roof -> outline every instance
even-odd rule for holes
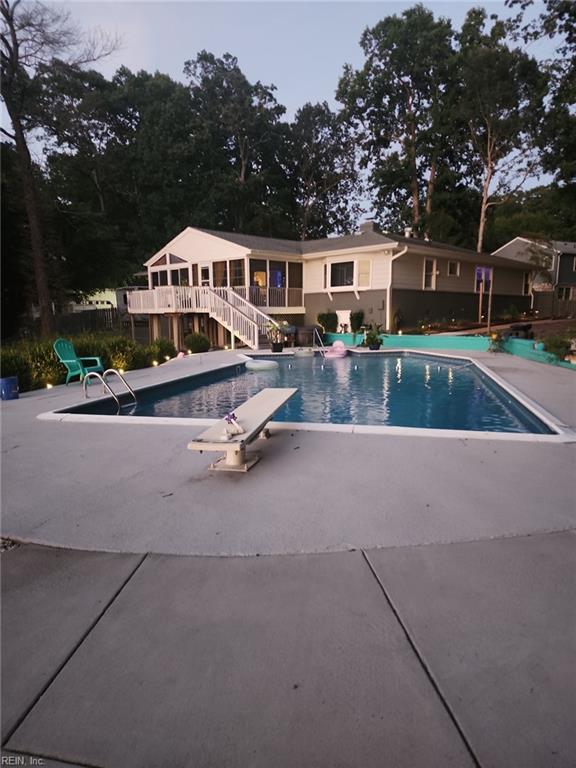
[[[576,255],[576,242],[562,241],[552,241],[552,245],[554,249],[562,254]]]
[[[282,252],[297,255],[304,255],[329,251],[343,250],[365,246],[384,245],[393,245],[397,241],[377,232],[362,232],[358,234],[304,241],[281,239],[203,229],[198,230],[253,250]]]
[[[335,251],[342,251],[356,248],[380,246],[410,246],[414,249],[435,252],[446,252],[467,261],[478,260],[483,264],[504,266],[518,269],[525,268],[527,264],[514,260],[483,253],[479,254],[472,250],[434,241],[380,232],[376,227],[369,227],[362,225],[360,232],[355,234],[304,241],[273,238],[263,236],[196,228],[200,232],[228,241],[254,251],[275,252],[286,255],[305,256]]]

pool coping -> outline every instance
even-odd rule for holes
[[[398,348],[374,351],[360,350],[348,350],[351,355],[381,355],[405,354],[465,361],[474,365],[555,433],[550,434],[503,432],[492,432],[476,430],[460,430],[391,426],[350,424],[332,424],[309,422],[269,422],[269,428],[273,431],[294,431],[329,432],[352,434],[421,437],[435,437],[465,439],[503,440],[520,442],[567,443],[576,442],[576,432],[478,360],[455,354],[453,350],[448,353]],[[209,418],[199,418],[132,416],[68,413],[58,409],[37,414],[38,420],[81,423],[148,425],[161,426],[184,426],[200,428],[218,423],[221,419]],[[237,353],[245,357],[288,357],[294,354],[290,351],[266,354],[256,351],[249,351],[253,354]],[[171,383],[189,378],[194,378],[211,371],[205,371],[185,375],[171,379]],[[135,393],[159,387],[168,382],[163,382],[153,385],[134,387]],[[218,367],[218,371],[236,367],[242,363],[242,357],[232,363]],[[109,399],[108,395],[92,400],[97,402]]]

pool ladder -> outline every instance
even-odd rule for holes
[[[88,398],[87,383],[90,378],[95,378],[100,381],[104,389],[108,391],[108,392],[116,402],[118,409],[117,413],[120,413],[122,406],[119,397],[110,386],[106,380],[107,376],[114,375],[118,377],[133,399],[133,406],[137,405],[137,401],[136,394],[118,370],[111,368],[106,370],[103,374],[93,371],[87,373],[84,378],[83,383],[84,394],[86,398]]]

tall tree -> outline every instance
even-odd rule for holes
[[[287,186],[287,170],[282,163],[282,150],[286,128],[279,120],[286,110],[274,98],[274,86],[266,86],[259,82],[251,84],[238,66],[237,59],[229,54],[219,58],[203,50],[196,58],[185,63],[184,72],[190,83],[195,124],[194,143],[199,156],[199,164],[197,182],[204,193],[195,212],[200,223],[218,228],[272,235],[288,235],[293,233],[293,226],[283,212],[282,198]]]
[[[298,111],[290,128],[290,154],[292,158],[298,233],[301,239],[325,237],[333,233],[345,233],[352,230],[360,214],[360,184],[356,156],[355,141],[348,124],[338,115],[332,112],[327,103],[315,104],[308,103]]]
[[[543,115],[544,99],[547,88],[547,77],[540,69],[536,60],[521,50],[509,48],[506,39],[506,25],[501,22],[494,23],[490,31],[486,30],[486,12],[481,9],[472,9],[468,14],[459,36],[459,72],[461,83],[459,102],[459,116],[468,126],[470,148],[483,169],[478,182],[481,197],[476,250],[482,252],[489,209],[505,200],[507,196],[520,189],[527,179],[537,171],[539,161],[536,145],[536,139]]]
[[[28,222],[36,291],[39,309],[42,334],[49,335],[53,328],[52,302],[45,253],[43,226],[37,186],[29,146],[29,136],[36,126],[35,103],[38,93],[37,70],[57,56],[67,56],[78,64],[93,61],[109,53],[115,46],[116,42],[100,38],[85,40],[75,26],[70,23],[68,14],[40,3],[22,4],[21,0],[0,0],[0,15],[2,23],[0,34],[1,93],[12,125],[13,134],[3,131],[14,143],[21,167],[24,201]],[[79,47],[79,41],[85,44]]]
[[[549,73],[551,81],[546,113],[538,143],[542,156],[543,169],[554,174],[558,183],[574,183],[576,179],[576,113],[574,108],[576,104],[576,4],[570,0],[544,0],[542,12],[533,18],[525,18],[525,11],[533,6],[535,0],[507,0],[506,5],[511,8],[520,7],[520,13],[508,22],[514,35],[526,43],[545,38],[553,39],[555,43],[555,56],[543,63]]]
[[[451,72],[454,60],[453,33],[450,22],[444,19],[435,20],[433,14],[420,4],[398,15],[389,16],[362,34],[361,43],[367,61],[359,72],[346,65],[337,94],[358,133],[364,167],[369,169],[370,184],[375,196],[375,205],[379,218],[386,216],[411,223],[416,231],[428,231],[426,220],[432,216],[435,189],[447,154],[454,145],[456,132],[446,119],[452,99]]]

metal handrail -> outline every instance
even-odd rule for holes
[[[134,404],[138,403],[137,402],[136,396],[133,390],[119,372],[115,369],[108,369],[101,375],[100,373],[93,371],[89,372],[84,376],[83,383],[83,387],[85,398],[89,398],[87,387],[87,383],[90,378],[95,378],[100,381],[103,387],[115,401],[117,405],[117,413],[119,414],[122,407],[118,396],[106,381],[105,377],[109,374],[113,373],[117,375],[134,398]]]
[[[132,396],[134,400],[134,404],[137,404],[137,398],[135,392],[120,373],[118,370],[111,368],[105,371],[102,375],[102,380],[106,385],[106,378],[109,374],[113,374],[117,376],[121,381],[124,386],[127,390]]]
[[[314,342],[317,336],[319,343],[321,355],[325,357],[326,352],[326,348],[324,344],[321,336],[317,328],[315,326],[314,331],[313,340]]]

